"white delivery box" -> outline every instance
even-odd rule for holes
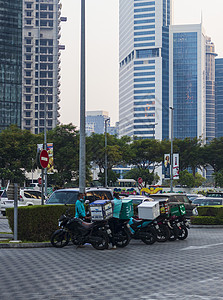
[[[140,219],[153,220],[157,218],[160,214],[160,210],[159,203],[158,201],[153,201],[149,202],[145,201],[146,202],[142,202],[139,206],[138,204],[138,215]]]
[[[91,217],[92,221],[96,221],[105,220],[111,218],[113,214],[112,208],[112,204],[110,200],[97,200],[90,204]]]

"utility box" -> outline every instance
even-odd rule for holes
[[[129,218],[133,217],[134,213],[133,206],[133,201],[130,199],[122,199],[122,205],[119,217],[121,219],[131,219]]]
[[[160,211],[159,202],[155,201],[148,202],[146,201],[144,202],[143,202],[139,205],[138,206],[138,215],[140,219],[153,220],[157,218],[160,214]]]
[[[105,220],[111,218],[113,214],[111,201],[109,200],[96,200],[90,204],[91,217],[92,221],[96,221]]]

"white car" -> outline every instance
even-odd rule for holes
[[[3,216],[4,214],[5,216],[5,210],[6,206],[8,205],[10,206],[8,207],[12,207],[12,204],[13,203],[15,202],[12,200],[9,200],[8,199],[6,190],[1,190],[0,193],[0,210]],[[12,202],[11,204],[11,201],[12,201]],[[6,205],[6,203],[7,203],[7,205]]]
[[[20,196],[18,200],[18,207],[20,206],[24,206],[41,205],[41,193],[40,191],[25,189],[21,189],[20,192]],[[14,200],[12,200],[8,199],[6,191],[5,192],[4,197],[0,197],[0,209],[2,214],[5,215],[6,213],[6,208],[9,208],[14,207]]]

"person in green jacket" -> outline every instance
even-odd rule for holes
[[[78,195],[78,199],[75,204],[75,218],[79,218],[84,219],[86,218],[86,214],[85,210],[84,203],[85,198],[83,193],[79,193]]]
[[[119,217],[122,205],[122,202],[119,196],[119,193],[114,192],[113,195],[114,199],[112,200],[113,212],[113,217],[109,219],[109,226],[111,230],[112,234],[111,240],[112,246],[111,250],[112,249],[116,249],[115,241],[114,236],[118,222],[119,222]]]

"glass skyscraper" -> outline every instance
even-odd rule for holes
[[[170,105],[174,107],[173,130],[174,139],[175,138],[183,139],[187,137],[193,138],[196,137],[206,139],[206,77],[205,73],[206,69],[206,39],[202,28],[202,24],[196,25],[175,25],[170,27]]]
[[[119,52],[120,71],[119,72],[119,136],[126,135],[137,138],[155,138],[160,139],[169,138],[169,25],[173,22],[171,21],[172,11],[172,0],[158,0],[154,1],[144,0],[120,0],[119,5],[119,31],[120,35]]]
[[[216,58],[215,61],[215,78],[216,94],[215,92],[216,98],[216,138],[222,137],[223,135],[223,58]]]
[[[0,0],[0,131],[3,130],[12,124],[17,124],[20,128],[21,124],[21,114],[22,92],[22,0],[12,0],[4,1]]]

